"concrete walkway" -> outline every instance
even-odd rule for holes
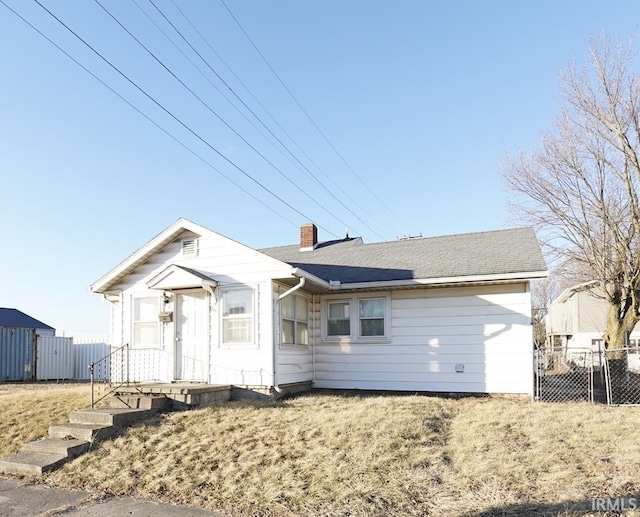
[[[222,513],[158,502],[137,500],[131,497],[113,497],[82,491],[60,489],[34,484],[25,484],[17,480],[0,477],[0,515],[7,517],[42,516],[40,517],[71,516],[112,517],[118,515],[125,515],[137,517],[223,517]]]

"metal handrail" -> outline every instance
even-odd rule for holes
[[[104,357],[96,361],[92,362],[88,365],[90,372],[91,394],[91,408],[93,409],[96,403],[99,402],[115,391],[120,387],[124,385],[129,385],[129,354],[130,348],[129,343],[127,343],[112,351]],[[126,348],[126,376],[123,375],[125,371],[121,371],[121,379],[124,379],[114,388],[105,394],[97,400],[95,400],[95,366],[102,363],[109,364],[105,362],[111,359],[111,357]],[[121,362],[121,370],[123,369],[125,355],[123,354]]]

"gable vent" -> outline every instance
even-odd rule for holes
[[[197,239],[193,238],[189,238],[181,240],[182,248],[182,255],[197,255]]]

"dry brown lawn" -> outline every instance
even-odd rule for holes
[[[46,477],[49,484],[131,495],[227,511],[230,516],[241,515],[425,515],[468,516],[513,515],[606,515],[590,511],[592,497],[636,496],[640,505],[640,409],[631,407],[611,408],[587,404],[543,404],[495,398],[446,399],[420,396],[347,396],[312,394],[275,403],[235,402],[189,412],[164,414],[129,429],[124,436],[99,444],[94,450]]]
[[[18,452],[22,443],[40,438],[47,433],[50,424],[67,422],[70,412],[81,407],[86,407],[90,405],[90,387],[86,384],[70,383],[66,384],[44,383],[25,384],[21,383],[0,383],[0,456],[4,456]]]

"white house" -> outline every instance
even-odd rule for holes
[[[246,246],[182,218],[157,235],[90,287],[93,292],[102,294],[110,302],[113,345],[131,343],[130,375],[134,381],[198,381],[280,393],[311,388],[529,394],[533,391],[530,280],[546,276],[546,267],[532,228],[526,228],[369,244],[356,237],[318,243],[316,226],[310,223],[302,225],[299,244],[259,250]]]

